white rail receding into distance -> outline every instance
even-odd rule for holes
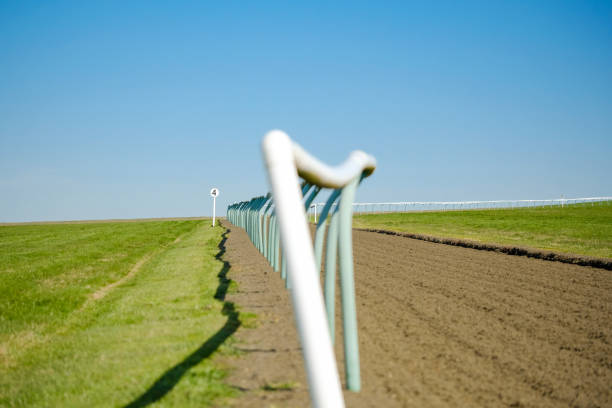
[[[566,198],[550,199],[528,200],[500,200],[478,201],[442,201],[438,202],[430,201],[394,202],[366,203],[352,203],[353,214],[374,213],[401,212],[435,211],[458,210],[481,209],[537,207],[546,206],[561,206],[584,203],[589,203],[594,204],[612,201],[612,197],[585,197],[583,198]],[[325,203],[313,203],[310,207],[311,213],[316,217]]]
[[[291,140],[283,131],[270,131],[264,138],[262,148],[272,193],[234,204],[228,206],[228,219],[236,225],[245,228],[255,246],[266,256],[275,270],[280,271],[290,291],[308,379],[311,400],[314,407],[340,408],[344,406],[343,396],[332,344],[334,321],[334,294],[336,259],[339,261],[346,383],[348,390],[359,391],[361,387],[353,271],[351,224],[353,219],[351,207],[358,184],[375,170],[376,162],[372,156],[360,151],[352,152],[342,164],[332,167],[320,162]],[[334,189],[327,204],[323,208],[322,215],[316,230],[314,249],[305,212],[322,188]],[[327,246],[325,262],[325,303],[320,284],[321,257],[328,214],[330,219],[327,231]],[[332,204],[337,202],[338,206],[330,211]],[[300,185],[299,176],[304,180]]]

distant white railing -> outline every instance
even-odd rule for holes
[[[612,201],[612,197],[586,197],[584,198],[566,198],[550,199],[528,200],[500,200],[478,201],[446,201],[442,202],[424,201],[400,202],[360,203],[352,203],[353,214],[374,213],[403,212],[434,211],[484,209],[533,207],[552,206],[563,206],[571,204],[590,203],[594,205],[598,203],[608,202]],[[319,209],[323,207],[325,203],[315,203],[310,206],[310,212],[315,218],[315,223]]]

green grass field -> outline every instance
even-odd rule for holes
[[[150,222],[0,226],[0,406],[119,406],[142,407],[152,403],[157,406],[207,406],[232,396],[237,392],[223,383],[224,371],[211,362],[212,353],[235,353],[230,335],[239,327],[238,313],[232,304],[223,300],[230,282],[224,277],[229,266],[217,257],[224,228],[211,228],[207,221],[156,221]]]
[[[372,228],[429,235],[448,238],[457,238],[505,245],[524,246],[565,253],[569,253],[608,258],[612,258],[612,203],[599,204],[581,204],[567,206],[509,209],[406,213],[370,214],[354,216],[353,226],[357,228]]]
[[[222,382],[226,372],[210,359],[213,354],[237,355],[231,336],[245,317],[224,297],[231,283],[225,276],[230,266],[220,260],[224,228],[211,228],[206,220],[0,226],[0,406],[199,406],[221,405],[238,392]],[[505,210],[485,210],[361,215],[354,218],[354,227],[376,228],[537,248],[602,257],[612,258],[612,204]]]

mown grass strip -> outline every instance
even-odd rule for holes
[[[217,351],[233,353],[230,336],[240,324],[237,312],[232,304],[224,301],[224,293],[230,285],[225,277],[229,266],[221,260],[223,227],[212,228],[200,221],[184,221],[174,225],[174,231],[166,234],[159,229],[155,238],[144,238],[139,235],[155,235],[150,226],[140,226],[139,233],[131,229],[132,223],[123,224],[128,230],[115,229],[113,235],[98,239],[95,234],[84,234],[73,247],[74,254],[87,253],[91,246],[102,245],[107,249],[81,259],[85,261],[111,257],[122,244],[106,242],[117,240],[128,246],[129,240],[117,237],[125,233],[143,244],[122,249],[132,262],[103,273],[78,301],[70,300],[68,310],[63,310],[63,302],[56,301],[37,310],[43,315],[34,319],[26,313],[23,321],[5,319],[4,338],[23,334],[23,327],[30,327],[42,339],[20,350],[18,340],[4,355],[4,364],[0,365],[0,406],[119,406],[142,407],[150,405],[169,406],[209,406],[235,394],[235,390],[223,384],[224,371],[211,362],[210,357]],[[132,265],[149,254],[150,258],[129,278],[114,286],[113,282],[127,274]],[[38,287],[40,273],[33,268],[30,273],[21,273],[35,282],[23,288]],[[78,270],[92,271],[65,255],[63,259]],[[105,296],[92,300],[92,294],[110,284]],[[54,286],[46,288],[48,297],[54,299]],[[12,274],[19,274],[18,262],[13,263]],[[59,270],[51,276],[60,279],[63,273]],[[37,323],[48,318],[48,323],[42,326]],[[173,229],[173,224],[167,224],[162,229]],[[28,245],[36,247],[36,238]],[[54,235],[45,230],[47,238]],[[83,278],[80,283],[89,282],[88,278]],[[63,238],[63,231],[55,234]],[[66,293],[60,286],[59,294]],[[180,234],[182,240],[174,242]],[[12,275],[6,280],[13,282]]]
[[[99,288],[116,281],[123,277],[140,258],[163,245],[169,244],[179,236],[195,228],[197,223],[185,221],[174,222],[165,222],[30,225],[16,226],[0,226],[0,336],[23,329],[36,331],[43,325],[53,326],[82,305],[86,298]]]
[[[584,255],[605,258],[612,258],[612,205],[608,203],[568,205],[563,208],[558,206],[550,207],[432,212],[375,214],[355,215],[353,226],[357,228],[380,229],[449,238],[466,239],[486,243],[535,248],[557,252]]]

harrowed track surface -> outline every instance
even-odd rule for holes
[[[409,406],[602,407],[612,406],[612,273],[606,270],[451,246],[362,231],[354,231],[355,271],[363,390],[359,393],[345,392],[347,406]],[[228,381],[246,391],[238,406],[309,406],[307,387],[288,297],[279,275],[271,271],[265,260],[251,244],[243,230],[224,221],[230,229],[226,257],[231,265],[228,277],[238,282],[238,291],[231,300],[259,317],[259,324],[253,329],[240,328],[237,335],[246,355],[228,362],[235,368]],[[342,370],[341,331],[338,306],[336,353]]]

